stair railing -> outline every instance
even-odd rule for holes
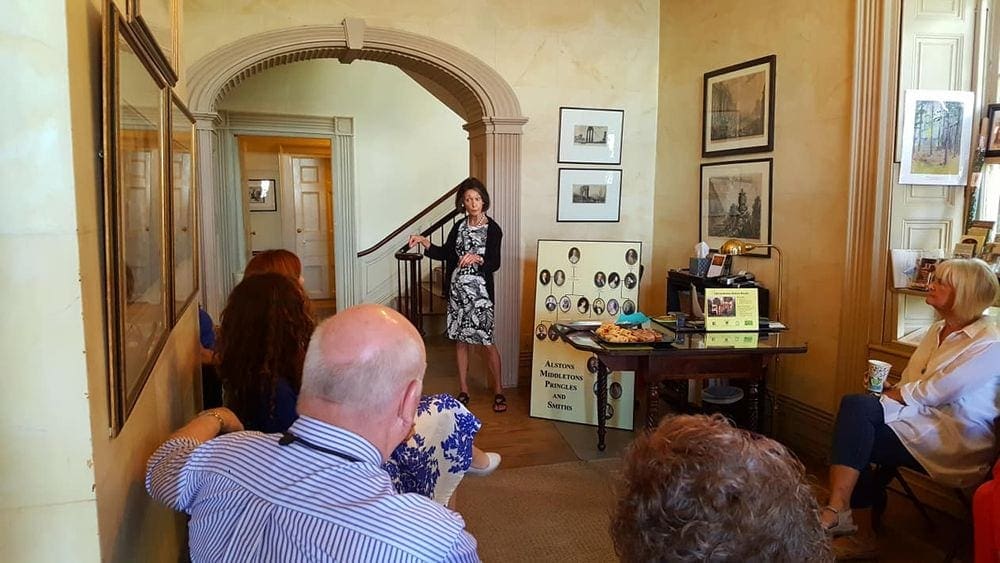
[[[435,282],[432,268],[428,270],[426,281],[422,261],[423,255],[419,247],[411,250],[404,244],[394,255],[397,262],[397,295],[395,301],[396,308],[405,316],[423,333],[423,317],[428,314],[437,314],[444,311],[436,311],[435,294],[443,295],[444,276]],[[437,245],[443,244],[451,227],[462,213],[451,205],[445,205],[448,201],[453,200],[458,189],[457,185],[451,189],[373,246],[358,252],[357,257],[362,258],[378,251],[415,226],[425,225],[428,219],[437,213],[442,213],[443,208],[447,209],[442,216],[418,233]],[[423,307],[426,301],[428,310]],[[429,298],[424,300],[425,293]]]
[[[444,312],[435,310],[435,295],[444,296],[445,272],[436,281],[431,268],[426,289],[424,285],[424,278],[422,266],[422,247],[418,246],[411,251],[407,244],[396,252],[398,283],[398,310],[405,316],[424,334],[423,323],[424,316]],[[444,244],[453,225],[462,214],[458,209],[453,209],[440,219],[419,234],[429,239],[431,243],[439,246]],[[427,306],[425,311],[423,296],[428,295]]]

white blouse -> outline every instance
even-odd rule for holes
[[[939,346],[939,335],[944,325],[941,320],[931,326],[910,359],[898,385],[905,405],[885,396],[881,398],[886,423],[897,435],[903,444],[934,480],[954,487],[970,487],[982,481],[994,462],[996,449],[994,428],[1000,409],[1000,331],[990,318],[984,317],[951,334]]]

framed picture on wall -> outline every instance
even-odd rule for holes
[[[559,173],[557,222],[618,222],[620,218],[621,190],[621,171],[609,169],[592,169],[560,168]]]
[[[704,76],[703,109],[703,157],[707,157],[772,151],[773,145],[775,95],[774,97],[776,56],[772,55],[708,72]]]
[[[701,165],[701,178],[700,239],[706,242],[713,249],[719,249],[726,240],[735,239],[756,244],[771,244],[771,208],[773,159],[763,159],[705,164]],[[744,255],[765,257],[770,255],[770,248],[757,248]]]
[[[566,107],[561,106],[558,149],[558,162],[574,164],[600,164],[621,165],[621,143],[624,111],[615,109],[597,109]]]
[[[277,212],[277,184],[275,179],[271,178],[261,179],[261,178],[248,180],[247,192],[248,198],[248,209],[252,212]]]
[[[988,136],[985,157],[996,157],[1000,156],[1000,104],[990,104],[987,109],[988,125]]]
[[[904,118],[899,179],[899,184],[944,185],[964,186],[967,180],[972,134],[974,92],[933,90],[906,90],[904,97]]]

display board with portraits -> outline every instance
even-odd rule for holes
[[[641,242],[538,240],[532,363],[531,416],[567,422],[597,425],[597,357],[592,353],[578,350],[560,340],[559,333],[553,328],[555,324],[582,321],[614,322],[620,315],[637,313],[640,269]],[[604,415],[609,428],[633,429],[634,372],[612,372],[608,378],[608,407]]]

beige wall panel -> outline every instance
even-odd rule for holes
[[[657,287],[653,300],[663,303],[661,279],[666,269],[684,267],[698,238],[699,163],[724,161],[730,158],[701,159],[702,89],[705,72],[775,53],[777,57],[776,70],[775,151],[746,155],[745,159],[774,156],[772,239],[783,250],[785,321],[810,344],[807,356],[782,358],[775,381],[779,391],[795,399],[831,413],[834,408],[836,355],[846,223],[852,76],[853,4],[849,2],[786,2],[779,0],[759,0],[735,3],[718,0],[700,2],[664,1],[661,6],[660,108],[658,130],[653,269]],[[735,267],[754,271],[765,286],[776,291],[775,260],[742,258]]]

